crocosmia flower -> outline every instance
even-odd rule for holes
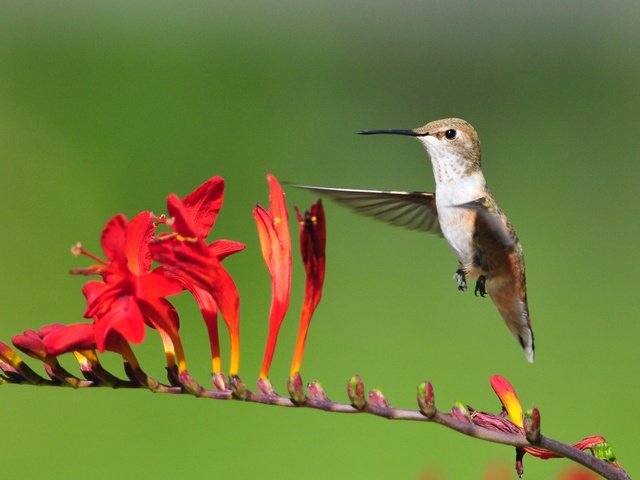
[[[267,175],[270,190],[269,199],[269,210],[257,205],[253,212],[258,231],[262,254],[270,274],[272,286],[272,298],[269,319],[269,327],[267,343],[260,374],[260,379],[267,379],[275,348],[280,327],[289,306],[291,282],[291,242],[288,224],[288,212],[285,202],[284,193],[277,179],[271,175]]]
[[[75,253],[87,255],[100,263],[84,269],[71,270],[77,274],[100,274],[104,280],[88,282],[82,289],[87,301],[85,317],[94,319],[94,331],[97,348],[102,352],[106,350],[109,337],[112,333],[131,343],[140,343],[145,337],[145,324],[157,329],[163,334],[176,337],[179,325],[177,313],[165,297],[179,293],[183,289],[178,283],[169,279],[160,271],[151,269],[152,259],[149,249],[149,244],[154,232],[153,218],[151,212],[143,211],[129,222],[124,215],[117,215],[108,222],[103,231],[101,241],[107,260],[103,260],[87,252],[80,246],[75,247]]]
[[[219,309],[229,331],[231,343],[230,375],[236,375],[239,368],[239,296],[234,281],[220,262],[229,255],[244,249],[244,244],[228,240],[217,240],[208,245],[205,240],[212,228],[223,203],[224,181],[221,177],[213,177],[182,199],[173,193],[167,200],[168,212],[171,218],[167,223],[173,232],[160,234],[151,246],[152,255],[164,265],[165,274],[178,282],[191,293],[198,304],[207,327],[212,357],[212,373],[219,374],[221,369],[217,314]]]
[[[296,209],[297,217],[300,229],[300,245],[303,263],[305,268],[305,288],[304,301],[301,313],[297,340],[290,372],[291,377],[300,371],[306,339],[312,316],[321,299],[325,274],[326,227],[324,210],[320,199],[312,205],[310,210],[303,215]]]

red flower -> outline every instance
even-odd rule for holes
[[[87,301],[87,308],[84,317],[93,319],[96,345],[101,352],[105,351],[110,336],[115,335],[133,343],[140,343],[145,337],[145,323],[157,329],[164,335],[176,336],[178,328],[178,316],[173,307],[164,297],[181,292],[181,288],[178,284],[169,280],[158,270],[150,271],[152,260],[148,245],[155,231],[151,212],[143,211],[129,222],[123,215],[117,215],[108,222],[103,231],[101,242],[108,261],[101,260],[78,246],[75,250],[77,254],[84,254],[101,262],[86,269],[76,269],[71,273],[90,274],[100,274],[104,280],[88,282],[82,289]]]
[[[298,373],[301,366],[307,334],[312,316],[321,299],[325,273],[325,257],[326,235],[325,215],[321,201],[319,200],[311,206],[311,209],[302,216],[296,207],[296,212],[300,230],[300,247],[306,275],[304,301],[301,313],[298,335],[290,372],[291,377]]]
[[[168,197],[167,206],[171,219],[168,223],[173,232],[168,234],[161,234],[151,247],[152,255],[164,264],[166,274],[177,281],[192,294],[199,306],[208,331],[212,360],[212,371],[215,375],[221,372],[220,352],[217,322],[217,313],[219,308],[228,329],[231,341],[230,375],[236,375],[239,368],[239,296],[232,278],[220,263],[226,256],[244,249],[245,245],[241,243],[227,240],[218,240],[208,245],[204,242],[214,224],[223,202],[224,180],[220,177],[212,177],[183,199],[173,194]]]
[[[256,223],[263,257],[271,276],[272,288],[272,298],[269,319],[269,329],[267,342],[260,375],[260,379],[267,379],[281,325],[289,306],[291,281],[291,241],[288,226],[288,213],[284,198],[284,193],[277,179],[269,174],[267,178],[270,187],[269,202],[269,211],[259,205],[255,207],[253,213]]]

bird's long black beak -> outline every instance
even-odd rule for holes
[[[377,130],[365,130],[357,132],[357,134],[364,135],[387,134],[391,134],[411,136],[415,137],[428,135],[428,133],[422,133],[415,130],[399,129],[381,129]]]

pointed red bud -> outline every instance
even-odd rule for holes
[[[432,418],[436,414],[436,410],[434,397],[434,392],[432,384],[428,381],[426,381],[418,386],[417,400],[421,412],[424,416],[428,418]]]
[[[213,374],[212,375],[212,383],[217,390],[220,391],[226,391],[228,390],[228,386],[226,378],[224,374],[222,373],[215,373]]]
[[[473,423],[468,409],[466,405],[462,402],[456,400],[452,408],[451,415],[457,419],[469,423]]]
[[[322,401],[330,401],[323,388],[318,381],[313,381],[307,385],[307,389],[310,396],[313,400]]]
[[[380,408],[389,408],[390,406],[389,402],[387,401],[380,389],[373,389],[369,392],[368,399],[369,403],[374,406]]]
[[[287,389],[289,393],[291,399],[294,404],[299,405],[304,404],[306,400],[306,397],[303,390],[303,382],[301,376],[297,373],[290,377],[287,383]]]
[[[523,425],[527,439],[531,444],[536,445],[540,442],[541,437],[540,426],[540,414],[538,408],[532,408],[527,411],[524,415],[523,421]]]
[[[354,375],[349,381],[347,385],[347,392],[350,400],[354,408],[358,410],[363,410],[366,405],[366,401],[364,393],[365,389],[364,383],[362,379],[359,375]]]
[[[237,399],[242,400],[246,400],[250,393],[245,384],[242,380],[238,375],[233,375],[229,379],[233,395]]]
[[[520,448],[516,448],[516,454],[515,469],[518,476],[518,478],[522,478],[524,474],[523,459],[525,452],[526,451]]]
[[[270,378],[264,377],[266,378],[259,378],[257,382],[257,386],[261,393],[268,396],[275,396],[277,395],[269,379]]]

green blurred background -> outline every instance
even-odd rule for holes
[[[529,365],[489,300],[457,293],[452,275],[457,264],[443,241],[358,217],[328,203],[328,269],[324,300],[314,318],[302,373],[305,379],[319,378],[332,398],[345,401],[344,383],[359,372],[369,387],[381,387],[394,406],[413,408],[416,385],[427,377],[434,382],[438,405],[445,410],[457,399],[487,411],[499,408],[487,379],[497,372],[512,380],[525,406],[539,406],[545,434],[570,442],[591,434],[604,434],[631,475],[638,472],[637,441],[639,297],[637,290],[639,194],[640,2],[392,2],[20,1],[0,5],[0,124],[1,258],[0,339],[53,321],[78,322],[84,309],[80,278],[68,276],[67,269],[87,264],[68,253],[76,240],[97,251],[103,222],[119,211],[131,216],[145,208],[161,214],[167,193],[185,194],[214,174],[227,178],[226,203],[212,236],[247,242],[247,251],[225,261],[242,294],[242,377],[253,385],[262,357],[270,292],[251,213],[254,203],[267,201],[266,172],[282,179],[313,184],[388,189],[433,189],[432,170],[418,142],[398,137],[358,137],[352,133],[365,128],[411,128],[448,115],[466,118],[478,128],[483,144],[485,173],[492,190],[518,230],[526,252],[530,306],[538,346],[535,365]],[[0,391],[0,446],[3,478],[138,478],[144,476],[266,478],[415,478],[435,472],[445,479],[482,478],[488,464],[513,465],[511,448],[476,441],[432,425],[160,395],[136,391],[42,389],[5,385]],[[189,297],[177,298],[191,369],[206,384],[208,364],[204,328]],[[302,297],[303,271],[296,261],[291,315],[283,327],[272,373],[273,382],[284,391]],[[138,350],[148,371],[162,376],[160,342],[152,331]],[[568,462],[526,458],[527,479],[552,479]],[[289,201],[306,207],[314,198],[305,192],[290,191]],[[117,370],[115,357],[105,361]]]

